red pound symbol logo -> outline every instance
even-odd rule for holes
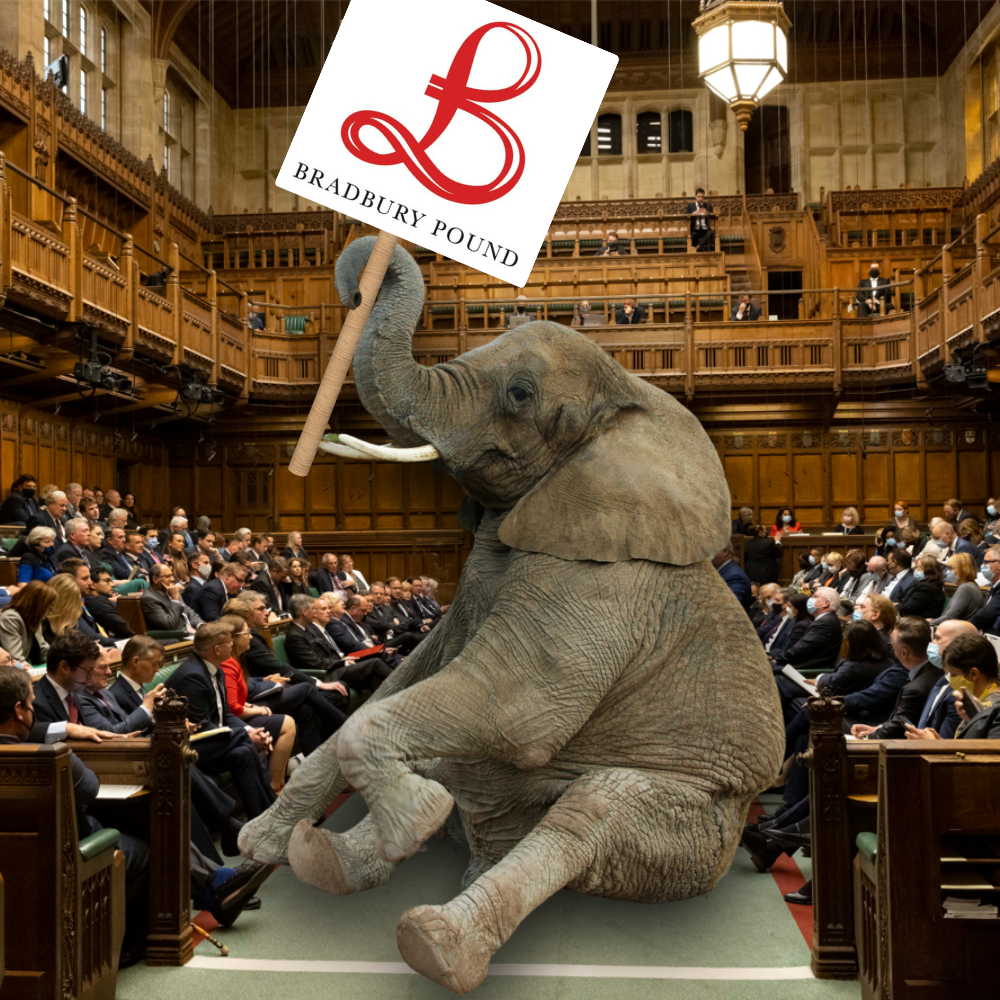
[[[524,170],[525,156],[521,140],[509,125],[481,104],[508,101],[526,92],[537,80],[541,66],[541,55],[537,43],[523,28],[513,23],[493,22],[477,29],[466,38],[456,54],[446,77],[432,75],[425,93],[439,102],[436,114],[425,136],[419,142],[404,125],[388,115],[378,111],[364,110],[353,113],[342,124],[342,140],[352,154],[363,161],[374,165],[395,165],[404,163],[414,177],[430,191],[450,201],[469,205],[490,203],[506,195],[518,182]],[[504,150],[503,167],[492,182],[482,185],[464,184],[445,175],[432,161],[426,150],[445,132],[457,111],[465,111],[491,127],[501,140]],[[519,79],[509,87],[491,90],[470,88],[468,81],[479,43],[493,29],[509,30],[520,42],[525,52],[525,67]],[[382,153],[371,150],[360,139],[360,128],[367,125],[376,128],[392,146],[392,152]]]

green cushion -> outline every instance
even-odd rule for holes
[[[574,240],[554,240],[552,244],[553,248],[557,248],[561,249],[572,248],[576,245]]]
[[[291,665],[285,649],[286,637],[284,633],[272,636],[273,652],[276,658],[284,665]]]
[[[506,313],[513,312],[515,308],[515,303],[497,303],[495,304],[491,303],[488,308],[491,313]]]
[[[807,203],[805,206],[806,209],[822,208],[822,203],[818,202],[814,202],[812,203]]]
[[[456,307],[452,305],[432,305],[430,308],[431,315],[451,315],[455,313]]]
[[[646,303],[647,306],[651,308],[665,308],[665,300],[651,300]]]
[[[173,663],[163,667],[157,672],[152,680],[148,684],[144,685],[144,689],[148,692],[160,684],[166,684],[172,674],[178,667],[180,663]]]
[[[669,307],[672,309],[681,309],[685,308],[686,304],[686,299],[669,299]]]
[[[687,241],[687,237],[668,237],[663,239],[664,245],[686,245]]]
[[[579,242],[581,249],[588,249],[586,248],[594,249],[603,246],[604,242],[602,239],[581,239]]]
[[[146,581],[141,579],[134,579],[130,581],[124,581],[114,584],[113,589],[120,595],[127,595],[135,593],[141,593],[148,585]]]
[[[314,599],[318,599],[320,597],[320,593],[318,589],[314,587],[310,587],[309,590],[310,594]]]
[[[724,299],[720,297],[716,298],[712,297],[713,298],[705,298],[701,299],[701,308],[707,308],[720,307],[724,305]]]
[[[862,859],[870,864],[875,864],[877,856],[877,837],[875,833],[869,832],[859,833],[856,839],[856,844]]]
[[[436,251],[420,246],[415,246],[415,252],[421,254],[435,254],[436,256]]]
[[[556,302],[548,305],[548,312],[550,315],[554,313],[573,313],[574,309],[574,304],[571,302]]]
[[[290,315],[285,317],[284,333],[289,334],[296,334],[294,335],[304,334],[308,317],[304,315]]]
[[[16,537],[3,537],[2,539],[3,548],[9,552],[17,543],[19,539]]]
[[[466,311],[468,315],[482,315],[484,310],[484,304],[471,304],[466,306]]]
[[[658,238],[638,238],[634,241],[637,248],[640,247],[647,247],[651,246],[654,247],[658,246]]]
[[[79,850],[84,861],[92,860],[107,850],[117,847],[120,837],[119,830],[106,828],[90,835],[79,842]]]
[[[720,242],[743,242],[745,237],[741,234],[725,234],[720,236]]]
[[[862,237],[862,230],[851,230],[847,231],[846,238],[850,241],[860,241]]]

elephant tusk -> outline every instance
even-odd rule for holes
[[[409,448],[398,448],[390,446],[375,445],[346,435],[330,435],[333,440],[321,442],[321,448],[326,452],[352,458],[372,458],[390,461],[410,463],[432,461],[439,458],[439,451],[432,445]]]

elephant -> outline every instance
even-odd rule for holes
[[[425,299],[422,275],[411,255],[397,246],[359,344],[353,367],[360,399],[394,443],[380,448],[342,436],[327,449],[345,455],[425,459],[455,478],[467,493],[458,520],[476,536],[451,606],[440,622],[358,711],[296,770],[273,807],[244,827],[238,842],[244,854],[262,862],[289,863],[302,881],[338,895],[380,886],[442,826],[469,845],[470,861],[461,892],[447,905],[416,907],[399,918],[396,941],[409,966],[460,995],[482,983],[493,955],[529,913],[561,888],[622,900],[663,903],[708,892],[726,872],[735,856],[749,804],[780,772],[785,739],[776,685],[750,620],[709,561],[730,540],[730,497],[719,459],[698,419],[670,396],[628,373],[580,331],[549,322],[529,322],[445,363],[424,367],[414,360],[411,339]],[[334,796],[349,785],[362,793],[370,812],[352,831],[335,835],[315,826]],[[373,248],[368,236],[350,243],[337,261],[336,284],[343,303],[358,305],[357,278]]]

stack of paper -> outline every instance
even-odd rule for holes
[[[944,903],[945,919],[998,919],[998,907],[994,905],[984,904],[982,900],[978,898],[945,897]]]

